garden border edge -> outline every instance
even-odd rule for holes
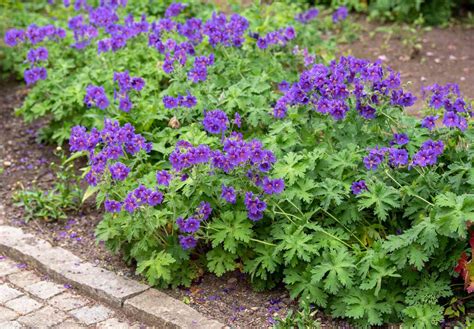
[[[18,228],[6,225],[0,225],[0,252],[15,260],[29,264],[61,283],[68,284],[72,286],[82,293],[92,298],[103,302],[148,325],[159,328],[207,328],[212,329],[225,328],[225,325],[215,320],[209,319],[194,309],[184,303],[142,283],[123,277],[85,261],[63,248],[52,245],[48,242]]]

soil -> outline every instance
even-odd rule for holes
[[[19,226],[57,245],[67,248],[80,257],[125,276],[143,280],[135,274],[134,266],[124,263],[119,255],[114,255],[107,251],[101,243],[97,244],[94,235],[95,226],[101,220],[101,213],[91,204],[86,204],[77,212],[70,214],[66,220],[50,223],[43,220],[33,220],[27,223],[23,220],[24,214],[22,209],[14,206],[12,198],[16,190],[38,187],[46,190],[54,184],[55,174],[48,164],[58,160],[54,153],[55,147],[36,143],[38,130],[45,122],[41,121],[30,124],[24,123],[22,119],[14,115],[14,108],[20,106],[28,90],[14,82],[0,82],[0,211],[5,213],[6,224]],[[374,24],[362,22],[364,31],[359,41],[343,47],[341,53],[372,59],[380,58],[394,69],[402,72],[402,81],[410,81],[406,88],[418,95],[421,86],[431,83],[457,82],[466,96],[474,99],[474,30],[456,26],[446,29],[434,29],[419,36],[421,50],[417,51],[410,45],[405,45],[401,37],[394,35],[387,41],[387,33],[376,33],[373,37],[368,34],[376,29]],[[283,286],[268,292],[258,293],[253,291],[246,277],[236,271],[219,279],[211,275],[205,275],[188,289],[166,290],[168,294],[185,302],[202,313],[219,320],[232,327],[245,328],[262,328],[271,327],[276,318],[283,317],[289,309],[295,307],[295,303],[291,301]],[[349,327],[342,322],[333,322],[321,315],[320,317],[325,327]],[[422,106],[418,103],[413,108],[418,109]]]
[[[356,41],[341,48],[343,54],[350,54],[357,57],[375,60],[379,59],[396,71],[401,72],[401,78],[407,89],[417,96],[418,100],[414,106],[408,111],[415,114],[424,106],[421,100],[421,88],[435,83],[444,84],[449,82],[459,84],[462,93],[469,99],[474,99],[474,28],[460,25],[454,25],[448,28],[432,28],[428,30],[411,28],[407,26],[391,25],[383,25],[372,23],[360,18],[357,22],[361,25],[360,38]]]

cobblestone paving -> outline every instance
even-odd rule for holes
[[[0,254],[0,329],[19,328],[111,328],[115,329],[128,328],[145,328],[141,324],[129,321],[124,315],[98,302],[92,300],[79,294],[66,285],[61,285],[30,269],[24,264],[17,263]]]

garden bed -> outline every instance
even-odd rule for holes
[[[98,8],[82,8],[88,16],[69,17],[74,8],[56,8],[61,26],[30,27],[26,30],[8,30],[4,43],[22,49],[28,62],[9,49],[5,61],[18,73],[23,73],[30,90],[6,84],[1,98],[1,175],[6,179],[0,190],[8,220],[91,261],[129,277],[163,287],[185,285],[188,289],[167,289],[168,293],[213,318],[237,327],[267,327],[298,305],[289,298],[299,299],[302,311],[315,306],[359,326],[398,323],[429,326],[463,317],[473,285],[469,241],[474,253],[474,231],[470,225],[474,206],[472,159],[472,91],[470,31],[457,27],[429,32],[418,38],[415,29],[361,23],[365,32],[358,42],[339,47],[353,38],[357,27],[348,17],[348,8],[306,9],[280,2],[246,8],[244,15],[216,14],[213,8],[197,1],[193,6],[172,4],[157,11],[147,7],[153,20],[166,16],[150,25],[145,15],[138,22],[126,14],[125,4],[103,4]],[[67,150],[83,172],[85,192],[62,193],[69,172],[54,154],[65,151],[34,143],[41,127],[43,139],[59,142],[70,141]],[[35,187],[61,193],[20,194],[26,212],[12,205],[14,193]],[[309,311],[289,319],[289,325],[315,322]],[[20,112],[30,125],[13,116],[12,108],[20,105],[27,94]],[[335,323],[320,315],[322,324],[346,326],[345,322]],[[413,97],[426,84],[424,101]],[[76,206],[80,197],[84,198],[78,211],[62,211]],[[44,41],[48,48],[28,48]],[[62,43],[73,46],[63,53]],[[251,286],[267,292],[257,294]],[[25,216],[38,217],[26,223]],[[422,121],[410,114],[423,115]],[[122,252],[112,256],[108,250]]]
[[[102,217],[102,211],[97,209],[92,202],[88,202],[76,213],[69,213],[67,219],[53,222],[49,222],[39,219],[32,220],[26,223],[23,208],[14,206],[12,199],[15,191],[37,187],[48,191],[54,183],[55,174],[50,167],[50,162],[58,162],[58,157],[54,156],[55,147],[36,143],[37,133],[44,123],[40,121],[32,124],[27,124],[20,118],[14,115],[14,109],[20,105],[28,90],[12,80],[0,84],[0,127],[1,133],[0,149],[3,171],[0,175],[0,198],[4,205],[6,224],[17,226],[46,240],[52,244],[66,248],[81,258],[124,276],[138,280],[144,280],[141,276],[135,274],[135,266],[126,264],[119,255],[111,254],[101,243],[97,244],[94,233],[96,226]],[[232,326],[243,328],[253,327],[260,328],[271,327],[277,318],[281,318],[285,316],[289,308],[295,308],[295,302],[291,301],[286,290],[282,287],[266,292],[254,292],[245,275],[235,272],[219,278],[211,274],[205,274],[188,289],[175,289],[163,290],[168,294],[188,304],[203,314]],[[320,316],[326,325],[336,324],[344,326],[344,322],[333,322]]]

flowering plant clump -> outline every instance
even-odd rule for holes
[[[459,282],[472,292],[468,239],[472,232],[470,221],[474,218],[472,124],[472,105],[454,84],[424,88],[425,108],[421,121],[403,112],[417,100],[404,86],[399,73],[377,62],[347,56],[330,61],[335,42],[350,39],[348,11],[344,6],[331,13],[318,7],[306,10],[280,2],[245,9],[238,14],[225,15],[202,3],[169,3],[156,12],[138,2],[101,1],[98,7],[81,0],[57,11],[68,14],[67,21],[57,21],[68,28],[64,39],[54,37],[44,50],[27,51],[18,67],[48,62],[48,73],[44,80],[37,79],[20,111],[28,120],[47,115],[52,118],[51,130],[43,135],[59,142],[68,138],[72,157],[86,156],[88,160],[83,176],[89,186],[83,198],[96,196],[97,203],[105,208],[104,218],[97,227],[97,238],[113,251],[121,251],[154,286],[189,285],[206,270],[220,276],[229,271],[239,270],[247,274],[257,290],[271,288],[283,282],[292,296],[361,327],[402,322],[409,326],[436,327],[449,313],[449,298],[463,303]],[[27,41],[23,30],[12,30],[6,39],[10,45],[19,47]],[[35,44],[49,38],[38,37]]]

